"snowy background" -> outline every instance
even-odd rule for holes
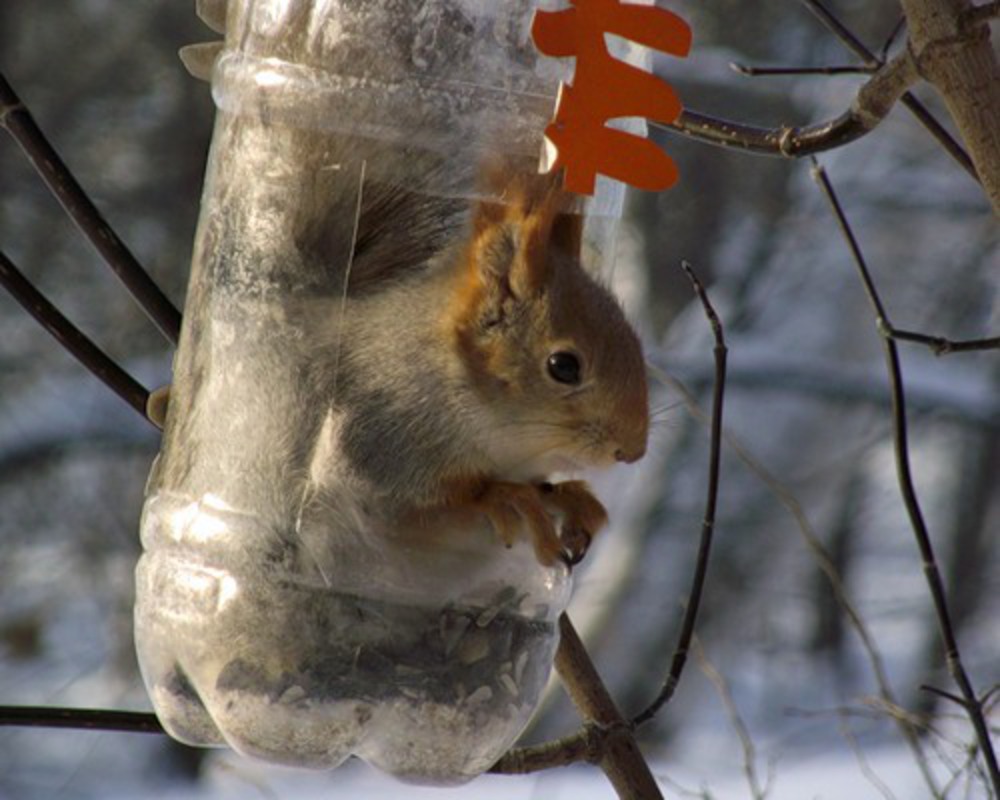
[[[704,658],[692,660],[677,695],[641,739],[669,798],[923,798],[933,796],[893,718],[904,713],[926,726],[921,743],[942,796],[986,798],[985,783],[969,769],[970,729],[956,707],[920,690],[922,683],[949,689],[918,556],[894,480],[886,378],[878,339],[847,251],[804,164],[731,153],[657,133],[681,167],[682,182],[670,193],[632,197],[613,279],[642,330],[651,360],[664,377],[653,401],[659,412],[651,453],[642,464],[599,480],[614,523],[580,574],[572,613],[610,687],[625,711],[638,712],[654,695],[668,662],[693,561],[704,496],[707,431],[695,410],[708,408],[712,366],[710,334],[677,264],[687,257],[705,280],[726,325],[731,366],[718,538],[700,629]],[[0,296],[0,703],[148,709],[131,643],[132,578],[143,484],[158,443],[151,430],[76,364],[6,296]],[[206,86],[188,78],[175,55],[180,46],[210,37],[187,2],[91,0],[8,0],[0,5],[0,66],[118,232],[178,305],[183,295],[212,111]],[[980,191],[902,108],[876,132],[824,158],[896,325],[959,339],[1000,332],[1000,231]],[[1000,682],[1000,360],[995,352],[937,358],[918,347],[903,347],[916,481],[948,585],[965,664],[981,692]],[[0,798],[250,798],[319,797],[604,798],[613,793],[598,770],[578,768],[522,778],[485,777],[457,790],[405,790],[355,762],[330,775],[268,769],[228,754],[191,751],[154,736],[1,729]],[[728,62],[818,64],[849,62],[840,45],[801,7],[787,1],[674,3],[696,32],[693,56],[660,64],[692,109],[763,125],[812,122],[836,116],[850,103],[858,77],[741,78]],[[170,352],[53,202],[11,141],[0,143],[0,244],[48,296],[148,387],[167,382]],[[877,50],[897,19],[896,3],[840,0],[830,4]],[[555,690],[525,741],[542,741],[578,724],[566,700]],[[837,592],[860,616],[877,652],[864,648]],[[817,543],[839,577],[838,592],[818,565]],[[875,679],[877,661],[896,705],[890,706]],[[919,91],[933,110],[941,109],[932,93]]]

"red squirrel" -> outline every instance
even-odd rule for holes
[[[465,236],[417,270],[399,271],[347,303],[337,334],[341,344],[333,405],[348,411],[340,432],[340,454],[372,504],[378,505],[404,528],[424,525],[431,530],[440,514],[484,516],[506,545],[527,534],[542,565],[577,562],[608,515],[583,481],[548,482],[553,473],[639,460],[646,450],[649,422],[646,374],[640,342],[613,295],[586,272],[581,263],[582,219],[555,177],[524,174],[501,178],[495,171],[488,179],[494,198],[475,202]]]

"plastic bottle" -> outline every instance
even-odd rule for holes
[[[337,310],[350,262],[358,203],[369,188],[391,182],[439,199],[469,197],[484,155],[498,150],[535,164],[564,65],[541,59],[528,35],[535,3],[523,0],[229,0],[225,10],[226,43],[215,65],[212,88],[218,110],[162,449],[150,477],[141,525],[144,553],[137,568],[136,639],[141,670],[158,716],[172,736],[191,745],[229,745],[244,754],[283,764],[333,768],[352,754],[404,779],[435,783],[462,782],[489,768],[523,731],[548,677],[557,641],[556,619],[568,601],[570,582],[566,570],[540,567],[527,543],[507,552],[486,527],[442,548],[406,538],[324,537],[324,515],[310,508],[311,471],[337,469],[323,458],[329,404],[308,379],[317,315],[304,308]],[[597,200],[606,215],[594,219],[598,249],[620,203],[620,194]]]

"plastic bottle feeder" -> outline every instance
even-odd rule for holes
[[[350,299],[350,268],[358,243],[358,215],[378,216],[378,198],[412,196],[439,207],[443,224],[430,233],[395,231],[388,211],[374,240],[440,248],[461,235],[483,157],[499,153],[535,172],[565,63],[540,56],[530,38],[534,2],[527,0],[233,0],[202,4],[202,14],[226,32],[225,45],[209,51],[217,116],[161,453],[150,476],[141,525],[144,552],[137,569],[136,640],[142,672],[159,719],[172,736],[191,745],[222,746],[276,763],[333,768],[353,754],[405,780],[458,783],[487,770],[515,741],[532,715],[549,675],[557,642],[556,621],[570,597],[568,570],[540,566],[528,541],[507,549],[487,524],[429,540],[400,531],[369,530],[337,502],[343,414],[316,373],[336,376],[336,319]],[[620,207],[621,193],[610,189],[590,205],[590,249],[598,256]]]

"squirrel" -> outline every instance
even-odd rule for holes
[[[613,295],[586,272],[581,262],[582,218],[554,176],[520,173],[499,167],[486,171],[485,199],[474,202],[462,238],[442,245],[459,220],[456,201],[427,202],[397,188],[376,190],[361,212],[357,244],[341,312],[320,311],[327,330],[313,354],[315,393],[330,401],[329,417],[339,421],[320,430],[308,474],[306,496],[329,530],[438,531],[488,522],[507,546],[526,533],[542,566],[577,563],[607,520],[607,513],[583,480],[550,483],[552,473],[636,461],[645,454],[649,424],[648,393],[641,343]],[[162,427],[170,390],[167,386],[152,394],[147,414]]]
[[[333,405],[347,411],[340,430],[339,453],[353,478],[364,482],[363,493],[405,528],[424,525],[431,530],[442,514],[485,517],[506,545],[527,533],[540,564],[577,563],[608,516],[584,481],[548,482],[553,473],[639,460],[645,453],[649,424],[648,393],[641,344],[614,296],[587,273],[581,263],[582,217],[574,211],[572,196],[558,188],[557,177],[494,171],[488,178],[489,198],[474,203],[464,237],[418,269],[399,269],[347,303],[337,326],[338,351]],[[360,257],[353,267],[362,280],[368,267]]]

